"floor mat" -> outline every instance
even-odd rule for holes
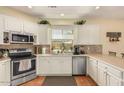
[[[43,82],[43,86],[77,86],[76,82],[73,76],[47,76],[45,79],[44,84]]]

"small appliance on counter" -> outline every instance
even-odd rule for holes
[[[0,58],[4,57],[8,57],[8,50],[6,49],[0,49]]]
[[[4,49],[0,49],[0,58],[4,57],[3,56],[3,53]]]
[[[80,53],[79,48],[79,46],[74,46],[74,53],[72,54],[77,55],[81,54]]]
[[[33,53],[38,54],[50,54],[50,45],[35,45],[34,51],[36,51]]]
[[[79,45],[75,46],[74,45],[74,50],[73,54],[76,55],[85,54],[85,52],[82,46],[81,48]]]
[[[42,54],[46,54],[47,52],[47,48],[46,47],[42,47]]]

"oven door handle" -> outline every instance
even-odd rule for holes
[[[21,61],[13,61],[13,63],[19,63]]]

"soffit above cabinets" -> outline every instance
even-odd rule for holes
[[[26,6],[9,6],[9,8],[15,9],[19,11],[21,11],[30,15],[32,15],[38,17],[46,18],[55,19],[72,19],[87,18],[112,18],[123,19],[124,17],[124,12],[121,11],[124,10],[124,6],[102,6],[98,9],[97,10],[95,6],[53,6],[55,7],[47,6],[33,6],[30,8],[29,8]],[[64,17],[63,15],[64,13]]]

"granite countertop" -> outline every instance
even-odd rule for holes
[[[124,70],[124,59],[122,58],[117,57],[103,54],[88,54],[88,56],[95,59],[103,62],[108,65],[110,65],[121,70]]]
[[[62,56],[60,57],[64,56],[62,57],[67,56],[72,56],[72,54],[38,54],[35,56],[53,56],[57,57]]]
[[[0,57],[0,62],[8,60],[12,60],[8,57],[2,57],[1,59]]]
[[[65,57],[63,56],[72,56],[70,57],[75,56],[87,56],[87,54],[78,55],[68,54],[36,54],[36,56],[53,56],[57,57],[61,56]]]

